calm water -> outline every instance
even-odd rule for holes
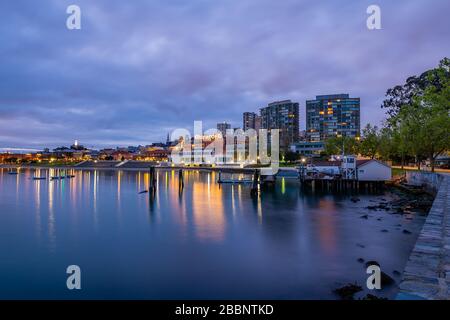
[[[0,169],[0,298],[125,298],[174,299],[215,298],[336,299],[332,290],[351,281],[364,285],[366,280],[365,267],[356,259],[375,260],[381,263],[382,270],[391,275],[394,270],[402,271],[425,218],[414,215],[411,220],[399,215],[371,211],[367,220],[361,218],[373,200],[388,199],[391,195],[363,195],[360,202],[352,203],[349,196],[303,195],[295,181],[281,179],[273,191],[265,191],[259,200],[251,200],[249,186],[218,186],[216,173],[190,171],[185,173],[185,189],[180,195],[178,188],[178,174],[171,170],[158,172],[158,191],[151,202],[148,194],[137,194],[148,186],[148,174],[141,172],[91,171],[73,171],[74,179],[62,181],[35,181],[30,177],[56,175],[52,170],[21,170],[19,175],[9,175],[7,169]],[[66,267],[73,264],[80,265],[82,276],[82,290],[69,291],[66,287]],[[397,289],[391,286],[376,294],[391,297]],[[401,233],[404,228],[414,232],[410,235]]]

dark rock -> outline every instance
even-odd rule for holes
[[[340,288],[334,290],[333,292],[338,295],[341,299],[346,300],[354,300],[354,294],[363,290],[363,288],[356,283],[354,284],[349,284]]]
[[[363,258],[359,258],[357,261],[360,263],[364,263],[365,260]]]
[[[408,231],[410,230],[405,229],[404,228],[402,232],[405,234],[410,234],[413,232]]]
[[[382,218],[377,218],[377,221],[382,221]]]
[[[361,248],[365,248],[365,245],[361,244],[357,243],[359,244],[356,244],[357,246]]]
[[[384,229],[382,230],[381,231],[381,232],[386,233],[389,231],[385,229]]]
[[[364,219],[368,219],[368,215],[367,214],[360,217],[360,218]]]
[[[360,201],[360,199],[355,197],[351,198],[350,200],[355,203]]]
[[[366,267],[366,268],[370,266],[375,265],[379,267],[380,267],[380,265],[377,261],[373,260],[368,260],[370,261],[367,261],[365,265]]]
[[[393,275],[397,276],[401,276],[401,273],[399,271],[395,270],[393,271]]]
[[[382,271],[381,272],[381,287],[388,286],[395,284],[395,280],[387,274]]]

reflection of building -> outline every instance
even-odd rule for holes
[[[310,100],[306,101],[306,128],[307,140],[315,142],[319,141],[323,141],[330,137],[337,136],[360,137],[360,98],[350,98],[348,94],[337,94],[335,95],[326,95],[316,96],[316,100]]]
[[[251,112],[244,112],[243,115],[243,130],[245,131],[249,129],[253,129],[257,131],[261,128],[261,117],[256,114],[257,113]]]
[[[298,141],[299,133],[299,104],[290,100],[286,100],[270,103],[267,107],[261,108],[261,125],[262,129],[279,129],[280,145],[281,148],[287,148],[289,145]]]

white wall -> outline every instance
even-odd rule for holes
[[[357,170],[358,174],[358,179],[361,181],[386,181],[391,179],[391,168],[380,163],[376,161],[372,161],[361,166]]]

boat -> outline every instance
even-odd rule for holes
[[[51,180],[60,180],[65,179],[65,176],[53,176],[52,175]]]

